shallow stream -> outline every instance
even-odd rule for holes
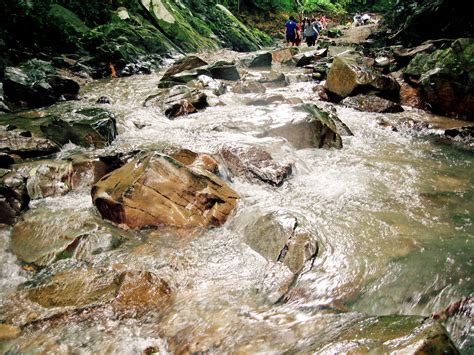
[[[180,146],[196,152],[214,153],[225,144],[241,143],[257,145],[268,151],[276,161],[294,163],[293,175],[280,188],[233,178],[229,183],[241,196],[236,212],[224,226],[190,235],[152,231],[124,231],[130,238],[114,250],[90,256],[88,262],[109,267],[118,263],[137,269],[167,274],[177,291],[174,303],[157,314],[135,317],[117,318],[105,311],[91,318],[70,319],[65,323],[53,323],[29,327],[16,339],[0,345],[2,351],[98,353],[135,353],[150,349],[161,352],[237,349],[250,352],[317,351],[324,350],[332,336],[362,313],[370,315],[430,315],[465,297],[474,294],[474,154],[438,142],[431,135],[392,130],[380,124],[380,118],[400,120],[411,118],[436,122],[434,132],[445,121],[424,112],[409,110],[396,114],[375,114],[362,112],[336,105],[337,114],[355,135],[343,137],[343,149],[296,149],[284,139],[276,137],[258,138],[259,133],[271,124],[288,121],[301,114],[289,103],[277,103],[264,106],[247,106],[244,99],[256,95],[227,93],[219,97],[224,105],[211,107],[192,115],[171,120],[152,108],[143,107],[143,99],[157,91],[158,73],[152,75],[94,81],[82,89],[83,100],[56,105],[48,110],[59,112],[94,105],[98,97],[105,96],[112,102],[101,106],[116,114],[119,136],[110,149],[128,150],[139,149],[147,150],[168,146]],[[312,264],[308,263],[283,300],[262,297],[259,284],[267,261],[243,242],[243,234],[255,219],[270,213],[297,216],[299,223],[320,241],[318,255]],[[72,222],[67,211],[74,211],[79,219],[96,213],[88,190],[32,202],[31,209],[45,209],[44,222],[59,225]],[[9,251],[9,228],[4,228],[0,240],[0,298],[4,300],[21,284],[32,277],[32,272],[22,266]],[[474,351],[474,335],[472,318],[461,316],[447,323],[452,338],[462,352]],[[312,90],[313,82],[297,82],[285,87],[267,89],[266,95],[278,94],[320,104]],[[85,149],[68,145],[59,154],[62,158]],[[275,268],[274,279],[284,278],[286,270]],[[327,348],[329,353],[343,352],[348,349]],[[248,73],[258,77],[259,71]]]

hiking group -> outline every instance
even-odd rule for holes
[[[306,41],[308,47],[314,46],[321,30],[323,21],[325,22],[325,18],[321,17],[321,22],[314,18],[304,18],[301,25],[297,22],[293,16],[290,16],[288,20],[285,25],[286,31],[286,41],[288,45],[296,46],[300,45],[301,41]]]

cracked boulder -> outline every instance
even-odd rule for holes
[[[220,149],[219,154],[225,162],[227,167],[232,174],[238,176],[244,175],[247,179],[261,181],[276,186],[282,185],[286,178],[291,175],[292,169],[292,164],[280,164],[274,160],[270,154],[264,150],[256,146],[246,146],[226,145]]]
[[[219,178],[215,175],[204,169],[190,165],[189,167],[166,155],[156,153],[154,154],[144,154],[105,176],[95,184],[92,190],[92,199],[102,217],[118,224],[133,228],[139,228],[149,226],[174,225],[184,227],[193,227],[198,226],[209,227],[222,225],[236,206],[238,195]]]
[[[297,274],[302,270],[306,262],[316,257],[318,246],[317,240],[308,232],[299,226],[298,218],[287,212],[272,212],[262,216],[251,222],[243,229],[244,238],[244,242],[268,260],[282,263],[288,267],[293,273]]]

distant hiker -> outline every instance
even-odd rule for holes
[[[368,24],[368,22],[369,22],[371,18],[369,14],[365,13],[365,14],[361,16],[361,21],[362,21],[364,25]]]
[[[308,21],[307,25],[305,27],[304,33],[308,47],[314,46],[319,32],[317,24],[315,19],[313,17],[312,19]]]
[[[322,29],[326,28],[327,20],[325,16],[323,15],[322,15],[319,20],[319,21],[321,25],[321,29]]]
[[[296,43],[297,33],[297,25],[293,16],[290,16],[288,21],[287,21],[285,25],[286,29],[286,38],[287,44],[291,43],[293,47]]]
[[[299,23],[297,21],[296,23],[296,27],[297,25],[296,32],[296,40],[295,42],[296,46],[299,46],[301,42],[302,34],[302,29]]]

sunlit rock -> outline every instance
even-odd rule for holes
[[[264,137],[282,137],[289,141],[296,149],[313,148],[342,148],[342,140],[334,121],[329,113],[313,105],[306,104],[299,107],[298,110],[309,113],[305,118],[296,118],[288,122],[277,125],[266,130],[261,136]]]
[[[137,158],[102,178],[92,189],[92,197],[94,203],[103,217],[118,224],[122,224],[132,228],[138,228],[148,226],[170,225],[183,226],[200,226],[209,227],[223,224],[236,205],[238,195],[216,176],[203,169],[189,168],[169,156],[158,154],[148,154]]]
[[[282,263],[288,267],[295,274],[299,273],[303,268],[306,262],[315,258],[318,250],[318,244],[317,239],[298,225],[302,223],[295,216],[290,213],[282,212],[273,212],[260,217],[248,224],[243,230],[244,240],[250,247],[269,260]]]
[[[283,63],[288,62],[292,60],[294,55],[298,53],[298,48],[294,47],[290,48],[287,48],[276,50],[272,52],[272,62],[277,63]]]
[[[386,76],[375,70],[366,66],[362,63],[358,63],[357,57],[343,56],[336,56],[329,71],[326,82],[326,88],[332,93],[343,98],[352,95],[369,92],[374,92],[378,95],[388,99],[398,100],[400,87],[396,80],[390,77]]]
[[[220,149],[219,154],[222,157],[231,173],[238,176],[242,175],[251,180],[257,180],[277,186],[281,185],[292,172],[292,164],[280,164],[274,160],[268,152],[256,146],[248,146],[226,145]]]

